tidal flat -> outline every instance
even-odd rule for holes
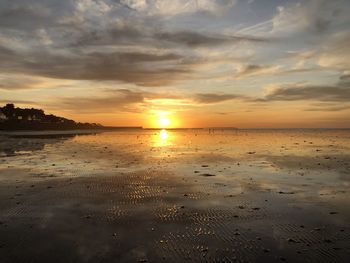
[[[92,134],[40,134],[0,135],[0,262],[278,262],[348,262],[350,255],[350,130],[151,130],[108,132]]]

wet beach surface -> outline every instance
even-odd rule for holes
[[[210,133],[206,130],[160,132],[155,130],[130,132],[112,132],[88,135],[42,136],[23,136],[11,137],[0,135],[0,262],[285,262],[348,262],[350,255],[350,130],[217,130]]]

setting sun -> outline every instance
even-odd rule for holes
[[[162,111],[157,114],[159,114],[158,121],[159,125],[161,128],[165,128],[170,126],[171,122],[168,116],[169,116],[169,112],[166,112]]]
[[[171,123],[170,120],[164,117],[163,117],[159,119],[159,123],[161,127],[168,127],[170,124]]]
[[[175,112],[159,110],[154,110],[150,112],[148,122],[149,127],[155,128],[159,128],[163,129],[168,128],[174,128],[179,127],[180,124],[178,115],[177,117],[175,113]]]

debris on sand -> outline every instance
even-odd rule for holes
[[[334,215],[339,213],[335,211],[334,211],[329,212],[330,215]]]
[[[294,194],[296,193],[292,191],[286,192],[288,191],[280,191],[277,193],[282,194]]]
[[[209,167],[209,165],[202,165],[201,167],[205,168]]]
[[[255,154],[257,152],[253,151],[249,151],[251,152],[247,152],[247,154]]]
[[[216,176],[216,175],[208,173],[203,173],[205,174],[200,174],[200,176],[209,177]]]

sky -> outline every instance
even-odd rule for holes
[[[94,122],[112,126],[175,127],[304,128],[335,128],[350,127],[350,0],[315,0],[305,1],[269,0],[6,0],[0,0],[0,106],[10,102],[20,107],[42,108],[46,112],[83,122]]]

